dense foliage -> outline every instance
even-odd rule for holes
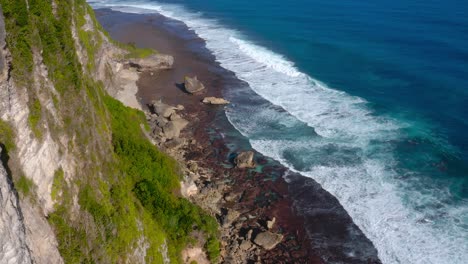
[[[207,235],[208,241],[206,245],[209,255],[213,260],[217,258],[219,253],[219,243],[216,238],[217,224],[215,220],[204,213],[201,208],[195,206],[185,199],[177,197],[173,194],[174,190],[179,187],[179,178],[176,173],[176,162],[158,151],[142,134],[140,124],[144,122],[144,117],[141,112],[125,107],[119,102],[109,97],[105,97],[105,102],[112,116],[112,140],[115,152],[120,159],[120,164],[127,177],[133,178],[135,183],[133,191],[146,209],[151,213],[157,222],[161,224],[178,251],[182,249],[189,241],[191,233],[196,230],[202,231]]]

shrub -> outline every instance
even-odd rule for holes
[[[17,181],[16,180],[15,186],[18,191],[19,192],[24,196],[26,197],[30,195],[34,190],[35,186],[34,182],[30,179],[23,175],[21,175]]]
[[[0,144],[4,144],[3,145],[6,149],[6,151],[10,151],[14,150],[15,146],[15,134],[9,123],[6,122],[1,119],[0,120]]]

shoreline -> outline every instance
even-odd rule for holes
[[[200,101],[206,96],[222,97],[223,90],[239,81],[232,72],[222,69],[204,45],[203,41],[181,23],[156,14],[148,15],[130,14],[100,9],[95,11],[99,20],[114,39],[124,42],[135,42],[138,46],[154,48],[162,53],[173,55],[175,62],[172,70],[155,73],[143,73],[138,82],[138,97],[143,106],[156,99],[162,99],[165,104],[185,106],[183,116],[190,121],[189,126],[181,133],[183,138],[190,139],[183,158],[186,164],[195,161],[204,175],[198,181],[199,192],[217,190],[221,193],[221,197],[216,204],[219,209],[234,210],[241,214],[230,225],[222,230],[222,236],[225,260],[229,260],[229,255],[236,259],[240,239],[250,230],[254,230],[254,234],[266,230],[262,223],[276,217],[276,223],[272,230],[284,234],[284,239],[272,250],[255,250],[253,262],[260,260],[264,263],[318,263],[331,262],[362,263],[364,259],[368,263],[379,263],[377,252],[370,242],[355,225],[336,199],[323,189],[313,180],[297,174],[289,175],[287,183],[283,177],[287,172],[286,168],[256,152],[257,168],[250,170],[241,170],[233,168],[229,160],[233,153],[251,149],[246,139],[241,136],[227,120],[223,108],[204,105]],[[202,95],[189,95],[177,88],[186,74],[197,75],[208,89]],[[221,219],[225,216],[221,211],[217,218]],[[353,249],[355,243],[360,245]]]

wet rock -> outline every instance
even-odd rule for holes
[[[269,231],[264,232],[260,233],[254,238],[254,243],[262,247],[267,250],[269,250],[273,249],[276,245],[282,241],[283,237],[284,236],[280,234],[276,234]]]
[[[205,89],[204,85],[198,80],[196,76],[192,78],[188,76],[186,76],[184,80],[185,81],[184,85],[187,92],[192,94],[195,93],[199,92]]]
[[[222,105],[229,104],[230,102],[222,98],[212,97],[205,97],[202,102],[205,104],[218,105]]]
[[[246,151],[248,152],[243,152],[239,153],[235,159],[234,158],[234,162],[237,168],[254,168],[256,165],[253,159],[254,159],[254,152],[252,151]]]

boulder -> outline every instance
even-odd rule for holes
[[[254,168],[256,165],[253,159],[254,157],[254,152],[252,151],[248,151],[246,152],[242,152],[238,154],[234,160],[234,162],[237,168]]]
[[[276,234],[269,231],[264,232],[260,233],[254,238],[254,243],[262,247],[267,250],[269,250],[273,249],[276,245],[282,241],[283,237],[284,236],[280,234]]]
[[[187,92],[192,94],[195,93],[199,92],[205,89],[204,85],[198,80],[196,76],[192,78],[188,76],[186,76],[184,80],[185,81],[184,85]]]
[[[164,55],[156,54],[145,58],[133,58],[128,60],[128,65],[131,67],[136,68],[139,72],[146,71],[150,71],[167,69],[171,69],[174,61],[173,57],[169,55]]]
[[[167,123],[163,128],[163,132],[165,137],[168,139],[178,138],[180,135],[180,131],[188,125],[188,121],[185,120],[181,118],[180,119],[169,121]]]
[[[222,105],[229,104],[230,102],[222,98],[212,97],[205,97],[202,102],[205,104],[218,105]]]
[[[165,118],[169,118],[172,114],[174,114],[177,109],[177,108],[163,103],[160,101],[153,101],[152,104],[153,109],[154,113]]]

